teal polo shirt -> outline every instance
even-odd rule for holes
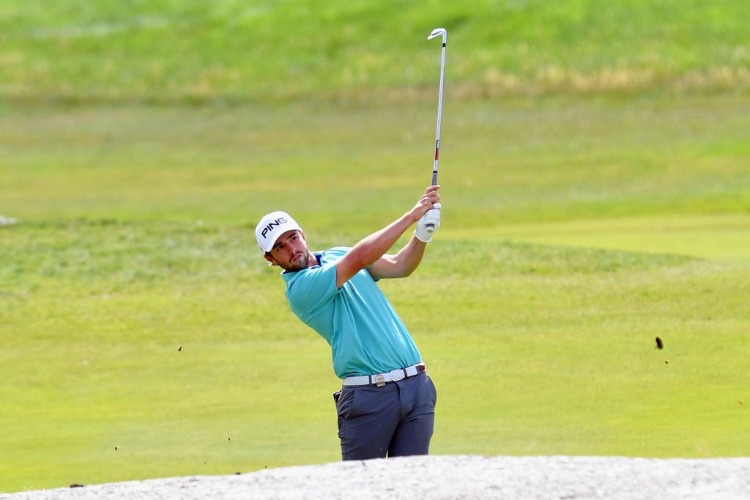
[[[324,338],[332,348],[333,370],[340,379],[350,376],[380,374],[421,362],[421,356],[408,330],[367,269],[361,270],[339,288],[336,287],[336,273],[335,264],[350,248],[337,247],[315,254],[319,264],[299,271],[282,273],[286,286],[286,297],[293,312],[304,322]]]

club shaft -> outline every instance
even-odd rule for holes
[[[438,184],[439,152],[440,150],[440,142],[442,115],[445,66],[447,37],[447,33],[445,29],[437,28],[429,35],[428,40],[438,36],[442,36],[442,44],[438,103],[434,160],[433,167],[431,184],[434,186]],[[427,231],[431,233],[435,230],[434,224],[427,223],[426,226]]]
[[[432,185],[437,185],[438,181],[439,158],[441,127],[442,117],[443,97],[445,65],[447,38],[447,34],[443,33],[441,58],[440,79],[439,86],[438,105],[436,131],[435,147],[435,151],[432,175]]]

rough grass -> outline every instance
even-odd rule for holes
[[[0,8],[0,41],[4,50],[0,62],[0,96],[33,100],[91,101],[206,102],[264,101],[323,93],[336,96],[366,94],[374,90],[410,95],[415,87],[432,86],[437,76],[438,43],[431,47],[425,38],[436,25],[450,30],[448,79],[457,96],[492,97],[505,95],[592,94],[608,93],[625,94],[662,91],[686,93],[740,91],[746,94],[750,84],[750,32],[745,21],[749,13],[746,3],[727,0],[627,0],[614,3],[604,0],[568,0],[561,2],[487,0],[446,4],[433,0],[407,4],[391,0],[369,5],[336,0],[323,5],[310,1],[278,2],[226,0],[186,4],[169,0],[98,1],[66,0],[43,6],[17,0],[8,0]]]

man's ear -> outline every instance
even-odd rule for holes
[[[268,261],[271,266],[274,266],[278,265],[276,260],[271,256],[270,252],[268,252],[264,254],[264,258]]]

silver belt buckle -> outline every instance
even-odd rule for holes
[[[383,374],[379,374],[372,377],[372,382],[376,384],[377,387],[381,387],[385,385],[386,382]]]

